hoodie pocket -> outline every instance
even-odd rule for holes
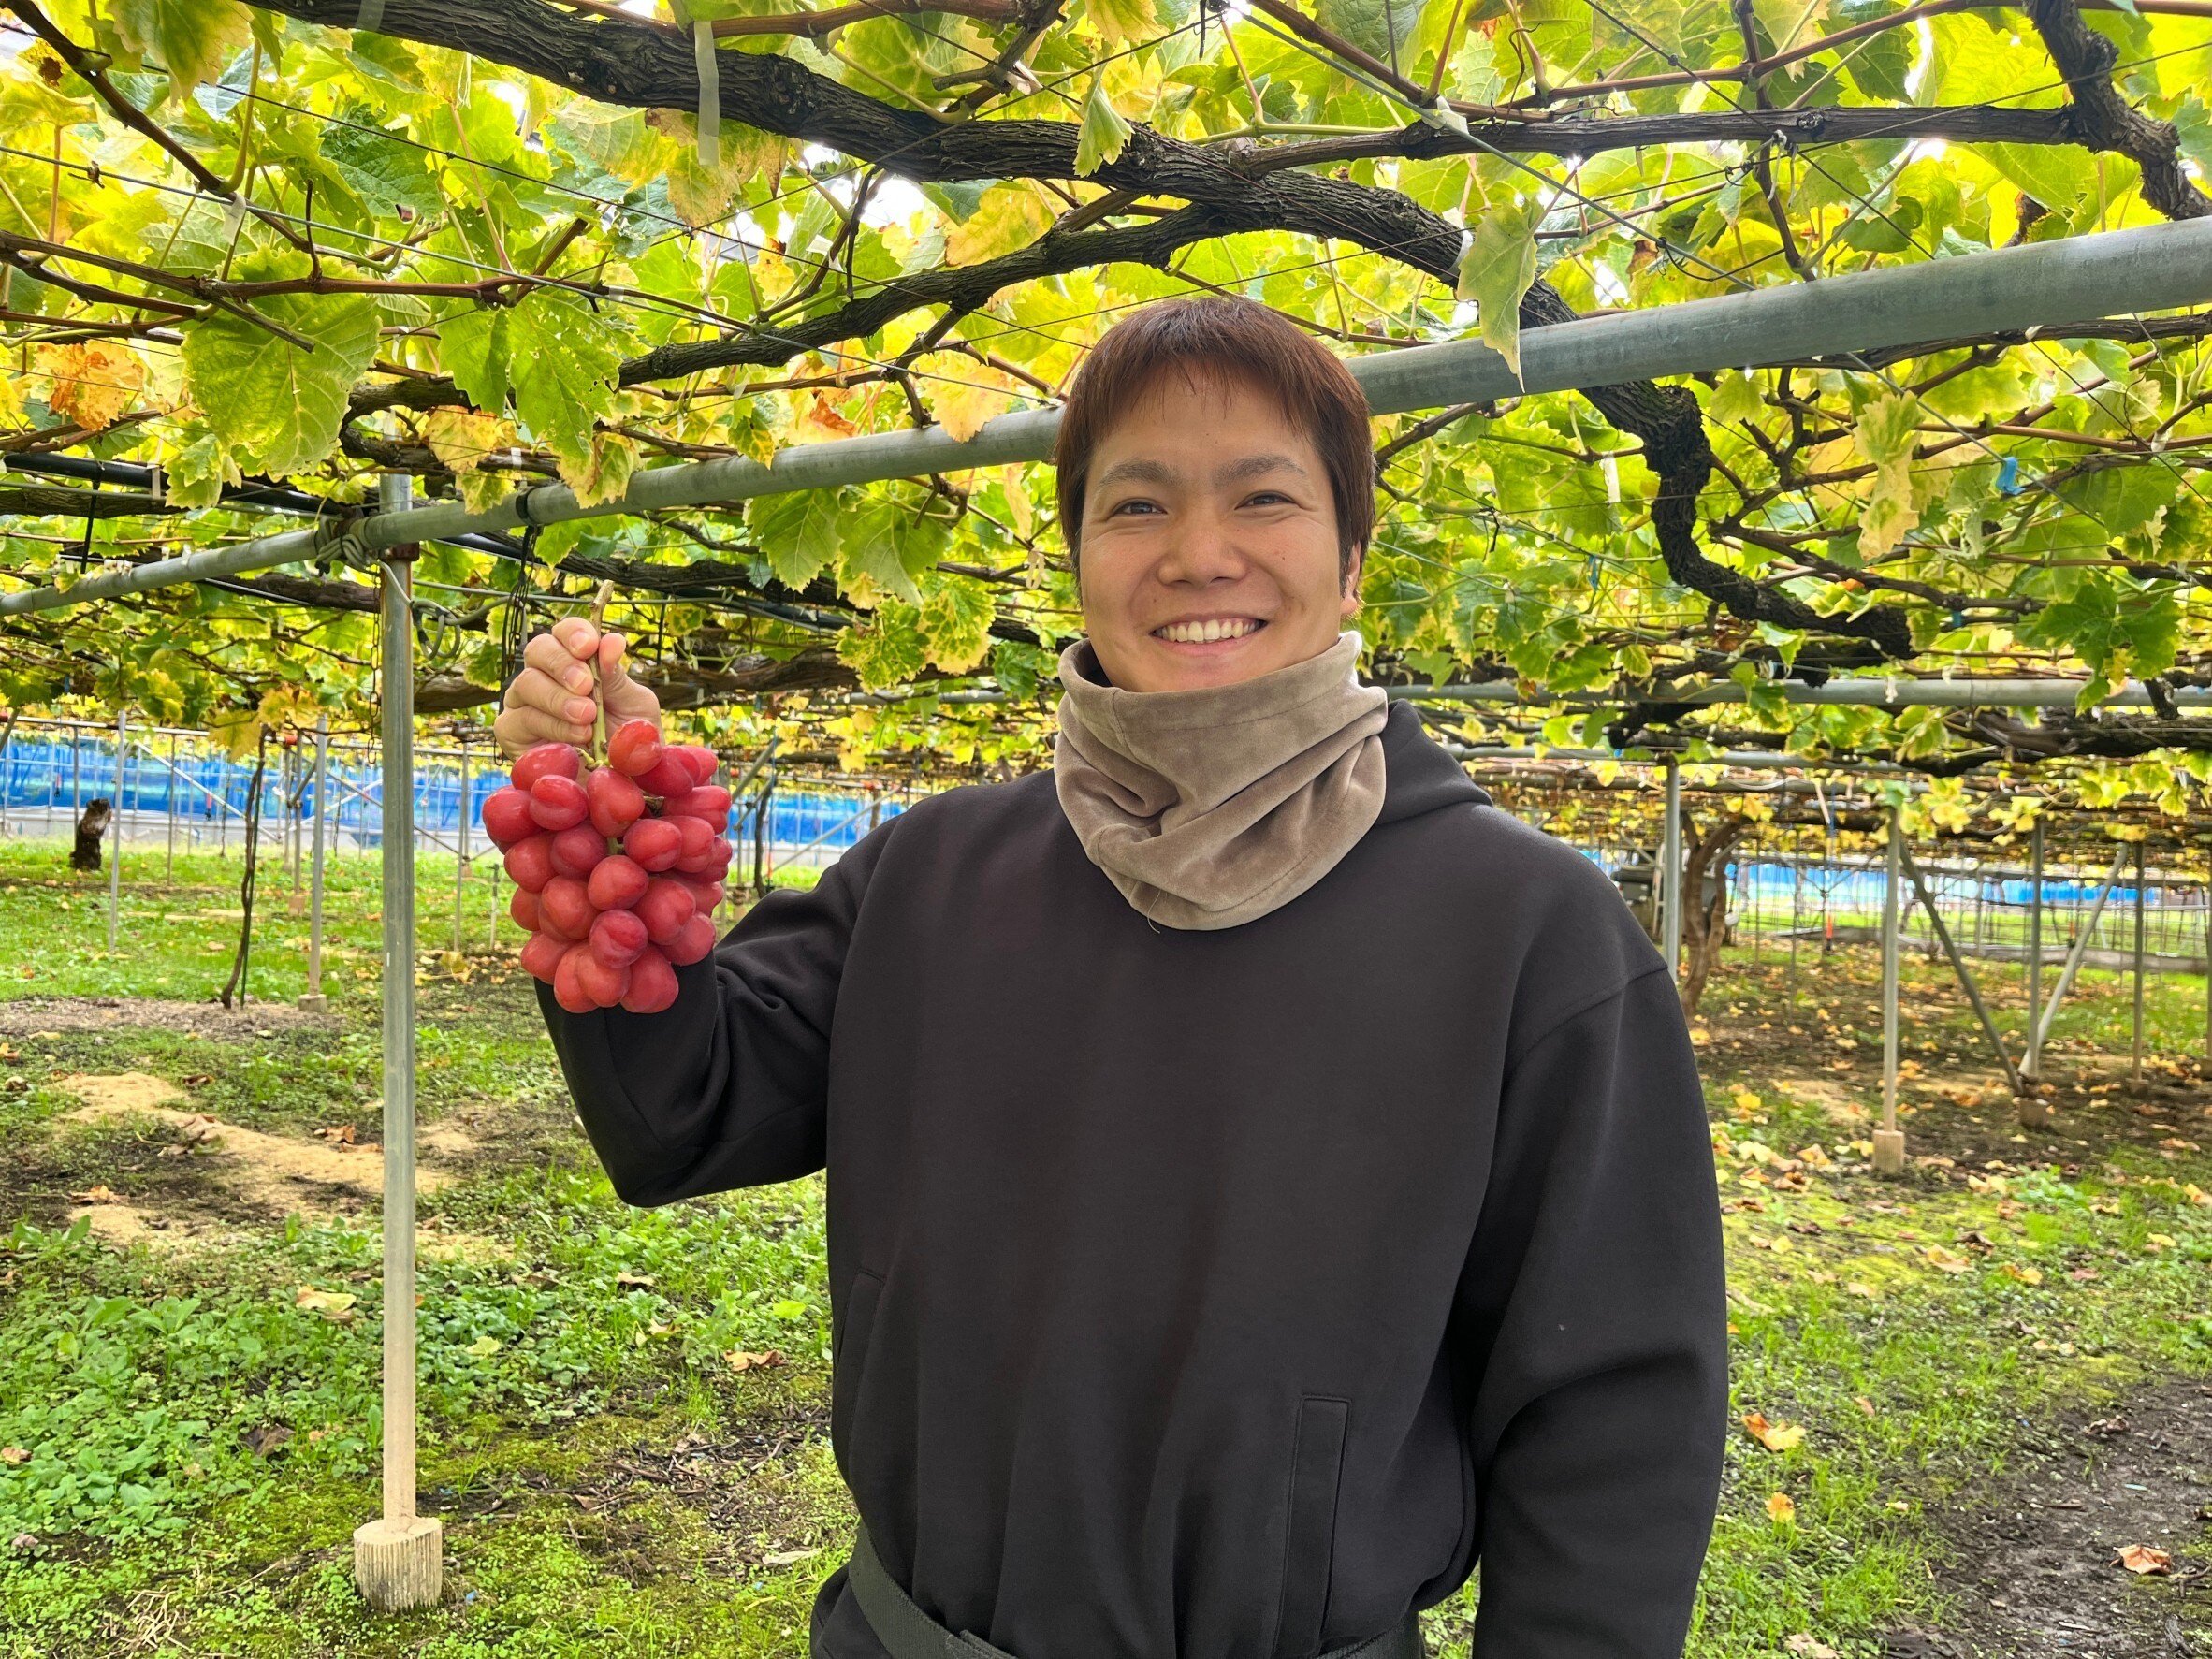
[[[861,1375],[867,1349],[867,1341],[883,1282],[880,1274],[865,1270],[856,1273],[833,1336],[832,1431],[834,1459],[850,1482],[850,1444]]]
[[[1302,1396],[1293,1443],[1287,1532],[1274,1659],[1309,1659],[1319,1651],[1328,1606],[1340,1476],[1348,1418],[1348,1401],[1332,1397]]]

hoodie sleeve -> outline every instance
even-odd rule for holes
[[[1471,1418],[1481,1579],[1474,1652],[1484,1659],[1672,1659],[1681,1652],[1718,1501],[1727,1404],[1724,1286],[1716,1184],[1701,1090],[1681,1012],[1665,967],[1654,967],[1521,1045],[1507,1066],[1493,1168],[1456,1309],[1465,1375],[1477,1379]]]
[[[826,1078],[832,1023],[846,953],[866,883],[895,818],[847,851],[811,891],[774,890],[750,908],[705,959],[677,968],[678,996],[670,1009],[641,1016],[615,1007],[574,1015],[560,1007],[548,984],[537,983],[539,1004],[578,1115],[619,1197],[633,1205],[653,1206],[705,1193],[793,1179],[824,1167]]]

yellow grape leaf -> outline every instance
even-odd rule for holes
[[[1008,376],[967,358],[945,354],[938,356],[939,378],[926,381],[928,404],[950,438],[964,442],[973,437],[987,421],[1012,409],[1016,396]]]
[[[34,358],[47,379],[47,401],[55,412],[89,430],[101,430],[136,403],[147,378],[143,362],[124,345],[109,340],[43,348]]]
[[[2000,1271],[2005,1275],[2029,1286],[2041,1285],[2044,1276],[2041,1270],[2031,1265],[2008,1262],[2001,1265]]]
[[[1767,1501],[1766,1507],[1770,1519],[1779,1523],[1794,1522],[1796,1515],[1794,1500],[1787,1493],[1774,1492]]]
[[[1131,130],[1128,123],[1118,114],[1107,94],[1103,71],[1094,74],[1091,89],[1084,105],[1080,124],[1075,166],[1077,174],[1087,177],[1119,158]]]
[[[1160,27],[1154,0],[1088,0],[1087,12],[1091,22],[1112,46],[1117,47],[1143,40],[1157,33]]]
[[[1742,1419],[1743,1424],[1752,1436],[1769,1450],[1779,1452],[1789,1450],[1800,1445],[1805,1437],[1805,1428],[1780,1420],[1769,1420],[1761,1412],[1752,1412]]]
[[[982,195],[976,212],[945,234],[946,264],[956,267],[971,265],[1005,255],[1027,244],[1050,226],[1051,213],[1034,187],[1026,182],[995,184]]]
[[[1913,502],[1912,464],[1918,403],[1910,394],[1894,394],[1871,400],[1862,413],[1853,438],[1858,452],[1878,469],[1868,493],[1859,543],[1861,560],[1874,558],[1894,548],[1918,520]]]
[[[487,1335],[481,1335],[466,1346],[463,1351],[474,1358],[487,1358],[500,1350],[504,1346],[499,1339]]]
[[[792,429],[791,441],[793,445],[833,442],[857,435],[859,428],[837,409],[825,395],[818,393],[799,412]]]
[[[594,506],[619,500],[625,494],[638,458],[637,446],[627,438],[595,429],[591,436],[589,455],[580,465],[573,464],[566,454],[557,454],[557,463],[563,482],[574,491],[580,505]]]
[[[444,465],[458,475],[473,472],[487,456],[510,446],[506,423],[494,416],[471,410],[448,407],[432,411],[423,424],[424,441]]]
[[[1940,1271],[1954,1274],[1962,1273],[1972,1270],[1972,1261],[1939,1245],[1930,1244],[1923,1252],[1926,1259]]]

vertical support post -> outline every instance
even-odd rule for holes
[[[178,738],[172,734],[170,746],[168,776],[165,781],[165,799],[167,807],[167,853],[166,879],[173,881],[176,832]]]
[[[313,790],[313,810],[310,908],[310,936],[307,991],[298,999],[299,1008],[319,1012],[327,1005],[321,987],[325,870],[325,827],[327,776],[327,714],[318,717]]]
[[[70,728],[70,737],[72,766],[72,798],[71,838],[73,842],[77,825],[81,822],[83,807],[81,789],[81,735],[76,723],[72,722]]]
[[[2144,842],[2134,843],[2134,868],[2132,969],[2133,981],[2132,1041],[2132,1087],[2140,1092],[2144,1080],[2146,921],[2146,864]]]
[[[2040,1019],[2043,964],[2045,826],[2040,818],[2031,825],[2030,892],[2028,925],[2027,1012],[2026,1052],[2021,1070],[2021,1084],[2017,1101],[2018,1117],[2023,1128],[2046,1127],[2050,1120],[2049,1107],[2039,1093],[2042,1031]]]
[[[115,827],[115,856],[109,858],[109,955],[115,953],[115,913],[124,902],[124,747],[128,739],[123,726],[128,716],[120,706],[115,711],[115,812],[109,813],[109,822]],[[2137,991],[2137,1003],[2142,1001],[2141,991]],[[2137,926],[2137,937],[2144,930]]]
[[[1893,805],[1886,811],[1887,848],[1882,930],[1882,982],[1884,1053],[1881,1127],[1873,1132],[1873,1161],[1879,1173],[1900,1174],[1904,1166],[1904,1136],[1897,1126],[1899,1067],[1899,1021],[1898,1005],[1899,890],[1901,883],[1901,837],[1897,808]]]
[[[2208,876],[2206,887],[2205,952],[2206,1013],[2205,1056],[2206,1074],[2212,1074],[2212,876]]]
[[[465,894],[465,878],[470,860],[470,760],[467,743],[463,738],[459,749],[459,763],[458,851],[454,896],[453,950],[458,956],[463,949],[463,911]]]
[[[1665,763],[1665,811],[1659,875],[1661,896],[1661,947],[1669,973],[1679,980],[1681,934],[1681,790],[1679,764],[1671,758]]]
[[[417,549],[403,544],[386,554],[382,571],[383,1027],[384,1271],[382,1516],[356,1529],[355,1582],[372,1609],[387,1613],[432,1606],[442,1589],[442,1525],[415,1513],[415,852],[412,745],[413,625],[407,570]],[[404,509],[412,490],[407,474],[385,474],[379,502],[385,512]]]
[[[1797,986],[1799,940],[1798,934],[1802,924],[1802,905],[1804,887],[1804,871],[1801,852],[1797,852],[1793,863],[1793,887],[1790,938],[1789,985],[1794,997]]]

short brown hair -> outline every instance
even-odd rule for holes
[[[1344,362],[1276,311],[1243,298],[1208,296],[1161,301],[1145,307],[1111,328],[1088,353],[1072,384],[1059,423],[1053,454],[1060,523],[1072,558],[1077,560],[1089,463],[1105,432],[1171,369],[1194,386],[1202,378],[1228,384],[1242,383],[1275,401],[1317,449],[1329,476],[1338,525],[1341,572],[1348,572],[1354,548],[1365,548],[1374,529],[1376,473],[1366,398]]]

